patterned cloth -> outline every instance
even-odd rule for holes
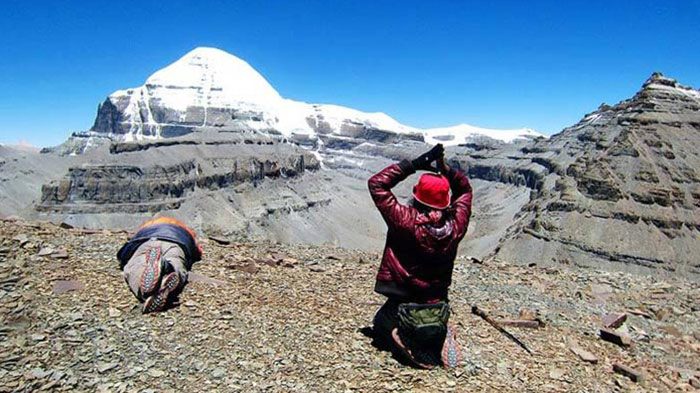
[[[149,250],[160,248],[161,252],[161,259],[167,261],[180,278],[180,286],[177,291],[179,293],[187,282],[189,269],[187,267],[185,254],[179,245],[172,242],[155,239],[150,239],[140,245],[129,260],[124,267],[123,274],[125,279],[134,295],[142,302],[146,300],[141,297],[139,289],[140,284],[143,273],[146,267],[146,257]],[[160,276],[156,279],[160,280]]]
[[[202,247],[198,242],[194,231],[178,220],[170,217],[159,217],[144,222],[139,228],[137,232],[118,252],[117,257],[120,263],[120,268],[124,269],[124,267],[142,244],[150,239],[154,238],[178,244],[182,249],[186,257],[185,261],[188,271],[196,261],[201,260],[202,254]]]

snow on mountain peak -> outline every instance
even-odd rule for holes
[[[467,142],[471,138],[483,136],[509,143],[519,139],[525,139],[545,136],[529,128],[511,129],[490,129],[478,127],[462,123],[456,126],[428,129],[424,130],[426,143],[434,144],[441,143],[447,146],[457,145]]]
[[[243,60],[224,51],[215,48],[199,47],[194,49],[175,62],[151,75],[146,81],[146,87],[153,89],[160,87],[168,88],[167,93],[158,97],[163,104],[173,109],[186,110],[188,106],[206,106],[229,107],[241,102],[254,103],[268,105],[277,101],[281,98],[275,89],[256,70]]]
[[[125,141],[183,135],[198,127],[235,127],[266,132],[274,130],[288,136],[302,135],[313,140],[320,134],[332,134],[343,137],[353,137],[372,129],[398,134],[410,139],[449,145],[464,143],[469,136],[482,135],[507,142],[520,138],[541,135],[529,129],[509,130],[489,130],[463,124],[453,127],[422,130],[402,124],[382,112],[368,113],[336,105],[312,104],[282,98],[266,79],[245,61],[220,49],[198,46],[176,61],[148,77],[143,86],[114,92],[100,108],[92,131],[111,135]]]

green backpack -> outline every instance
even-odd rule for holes
[[[416,356],[418,361],[429,364],[441,364],[441,359],[440,354],[447,332],[447,325],[450,315],[450,308],[448,302],[440,302],[433,304],[427,304],[405,303],[399,305],[398,310],[398,332],[403,342],[411,351]]]

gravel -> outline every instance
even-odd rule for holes
[[[196,274],[181,296],[181,304],[165,312],[142,316],[118,269],[115,253],[128,236],[123,232],[99,232],[60,228],[49,223],[2,221],[0,229],[0,295],[0,392],[59,391],[169,392],[182,391],[309,392],[456,391],[662,391],[691,388],[690,380],[700,375],[697,359],[700,351],[700,289],[697,283],[677,278],[660,281],[650,277],[569,267],[556,268],[524,267],[493,259],[480,264],[459,258],[450,295],[454,311],[452,318],[467,361],[455,371],[412,369],[372,344],[369,326],[382,297],[371,292],[380,255],[375,252],[261,242],[245,242],[230,238],[230,244],[204,240],[204,260],[194,266]],[[475,303],[498,319],[534,314],[546,323],[543,329],[506,328],[536,353],[532,357],[469,310]],[[603,315],[635,309],[650,318],[630,313],[620,330],[632,338],[632,347],[625,349],[600,340],[597,335]],[[612,370],[617,362],[645,374],[644,382],[636,383]],[[597,365],[585,362],[569,349],[573,344],[598,358]],[[65,250],[65,260],[37,254],[46,247]],[[71,290],[54,292],[55,282],[71,282]]]

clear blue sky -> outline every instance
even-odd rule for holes
[[[0,142],[13,143],[21,139],[42,146],[60,143],[73,131],[90,129],[98,103],[114,90],[141,85],[149,75],[198,46],[215,46],[243,58],[261,73],[284,97],[311,102],[332,103],[369,111],[383,111],[403,123],[420,128],[466,123],[489,128],[530,127],[551,135],[572,124],[603,102],[612,103],[632,96],[651,73],[658,70],[687,84],[700,88],[700,1],[477,1],[271,1],[65,1],[57,2],[4,0],[0,17]]]

